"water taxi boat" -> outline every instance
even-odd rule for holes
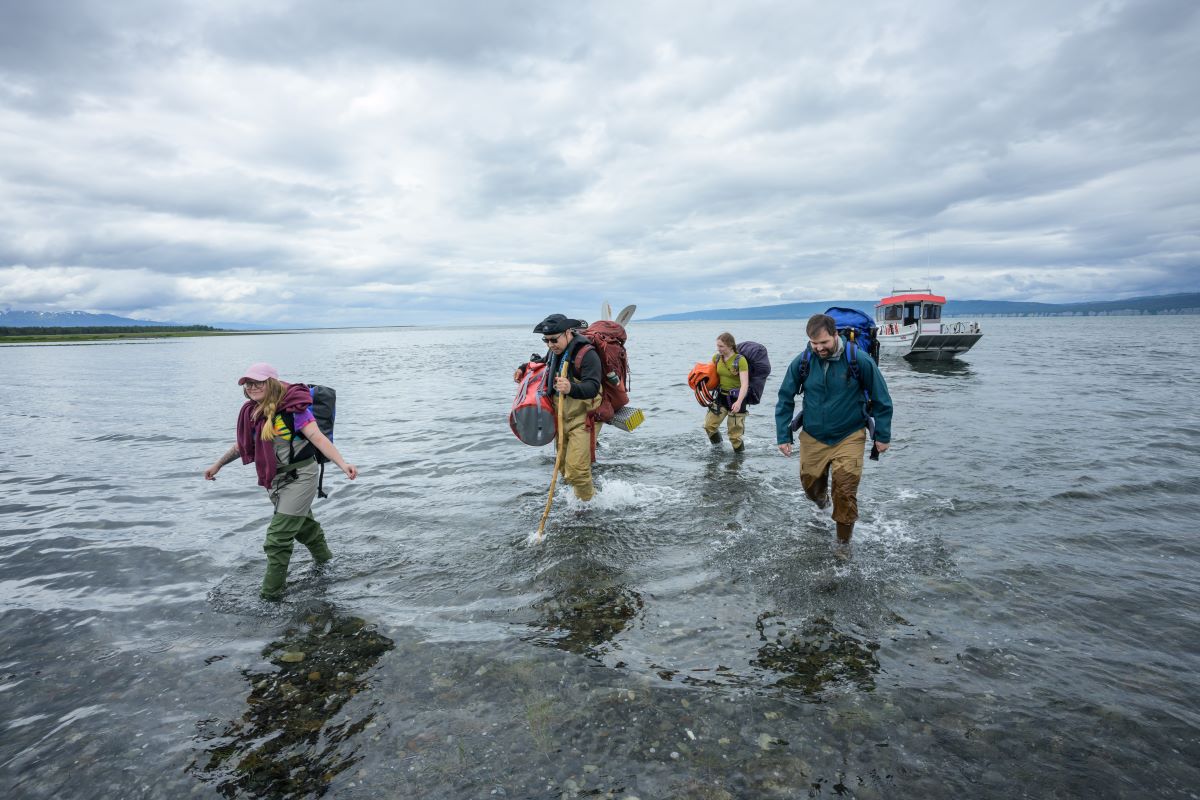
[[[942,312],[946,297],[931,294],[930,290],[894,290],[893,295],[882,299],[875,307],[875,319],[881,352],[901,355],[907,360],[949,360],[961,353],[967,352],[983,335],[977,322],[942,322]]]

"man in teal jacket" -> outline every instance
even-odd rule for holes
[[[806,354],[802,353],[790,363],[778,394],[776,412],[777,442],[781,453],[790,457],[792,453],[792,422],[796,395],[803,392],[802,429],[799,437],[801,482],[807,496],[821,509],[830,503],[830,477],[832,473],[832,516],[836,524],[839,543],[849,543],[858,514],[857,491],[861,476],[866,439],[867,414],[864,388],[870,397],[876,450],[881,453],[888,449],[891,437],[892,403],[886,384],[875,362],[862,350],[854,348],[861,383],[853,379],[847,344],[837,333],[835,320],[823,313],[811,317],[806,327],[809,339],[807,376],[800,385]]]

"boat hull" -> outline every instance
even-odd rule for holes
[[[911,349],[902,356],[907,360],[950,360],[957,356],[970,350],[982,337],[983,333],[962,333],[958,334],[926,334],[918,335],[913,343]]]
[[[967,333],[946,333],[928,334],[920,333],[903,335],[879,336],[880,345],[884,352],[900,355],[910,361],[917,360],[928,361],[949,360],[970,350],[983,336],[980,331]]]

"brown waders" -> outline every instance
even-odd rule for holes
[[[831,515],[837,526],[837,535],[840,542],[849,542],[858,516],[857,491],[861,478],[867,431],[863,428],[834,445],[826,445],[801,430],[799,437],[800,459],[800,479],[806,495],[820,508],[826,508],[832,493],[833,510]],[[829,483],[832,476],[832,491]]]
[[[715,444],[720,442],[719,428],[722,421],[728,419],[727,430],[731,444],[734,450],[740,452],[744,447],[744,437],[747,412],[733,414],[729,407],[719,406],[715,413],[710,407],[706,414],[704,422],[704,429],[710,440]]]
[[[601,423],[597,422],[591,430],[587,424],[587,414],[600,406],[602,399],[600,394],[594,398],[586,400],[563,396],[564,434],[565,443],[562,465],[563,480],[571,486],[577,498],[583,501],[590,501],[595,493],[591,468],[593,452],[593,435],[598,436]]]

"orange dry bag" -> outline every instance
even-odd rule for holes
[[[708,406],[712,404],[715,398],[714,391],[719,385],[719,380],[716,363],[711,361],[704,363],[697,363],[690,372],[687,379],[689,385],[693,390],[698,403],[703,406]]]

